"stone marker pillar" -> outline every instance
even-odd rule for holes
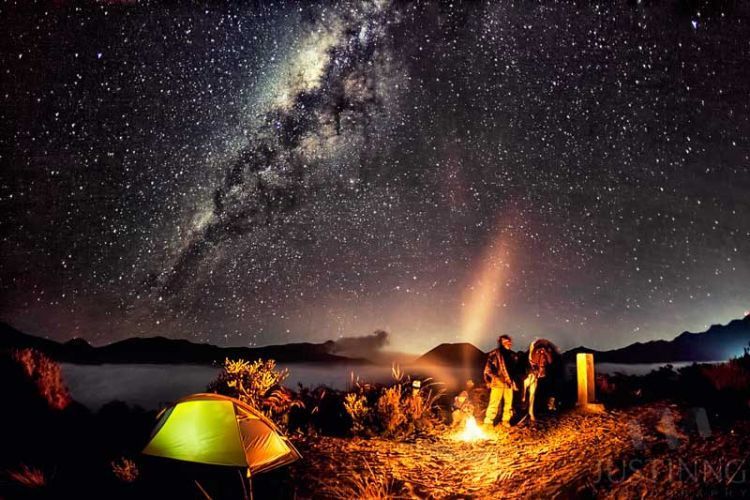
[[[577,353],[576,357],[577,371],[577,378],[578,396],[577,405],[583,408],[587,408],[591,404],[595,402],[595,386],[594,361],[592,353]]]

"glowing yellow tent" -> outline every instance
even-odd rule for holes
[[[236,399],[216,394],[194,394],[180,400],[162,412],[150,440],[143,453],[150,455],[185,461],[216,465],[246,467],[251,475],[288,464],[300,458],[300,454],[286,437],[281,434],[270,420],[250,406]]]

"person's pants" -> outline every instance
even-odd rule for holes
[[[488,425],[494,424],[495,419],[498,413],[500,405],[503,404],[502,422],[509,422],[511,417],[513,394],[512,386],[500,383],[502,384],[491,387],[489,403],[485,414],[484,423]]]

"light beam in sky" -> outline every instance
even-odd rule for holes
[[[482,255],[477,268],[465,293],[465,298],[462,304],[462,316],[461,337],[463,341],[477,344],[479,340],[491,333],[490,329],[498,318],[498,312],[506,277],[510,268],[510,245],[509,236],[500,229],[497,229]]]

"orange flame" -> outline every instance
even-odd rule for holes
[[[489,437],[477,423],[474,415],[469,415],[465,422],[464,429],[454,437],[456,440],[465,441],[473,441],[490,439]]]

